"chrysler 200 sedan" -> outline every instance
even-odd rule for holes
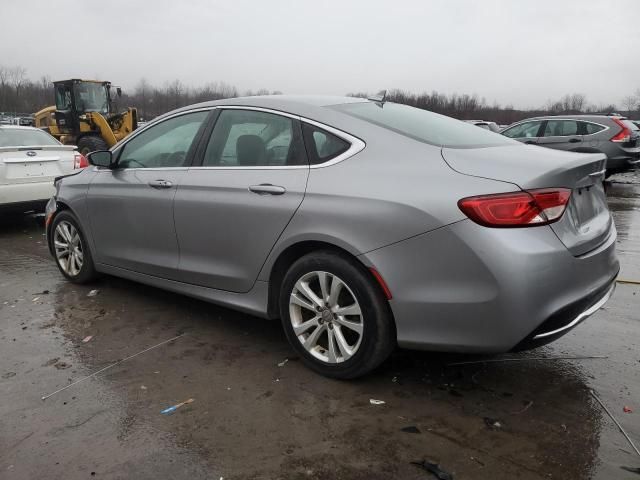
[[[365,374],[385,360],[395,346],[453,352],[496,353],[533,348],[558,338],[600,308],[611,296],[619,266],[615,253],[616,231],[603,191],[605,155],[539,149],[451,118],[389,102],[337,97],[266,96],[223,100],[191,106],[164,115],[110,149],[90,154],[91,167],[56,180],[56,193],[47,206],[48,245],[63,275],[73,282],[86,283],[100,273],[119,276],[269,318],[279,318],[291,344],[310,368],[329,377],[352,378]]]

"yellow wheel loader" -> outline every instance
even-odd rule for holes
[[[34,126],[44,129],[64,144],[71,145],[77,145],[80,152],[84,155],[97,150],[106,150],[135,130],[137,126],[137,110],[129,107],[125,112],[119,113],[115,112],[112,94],[112,87],[110,82],[88,80],[73,79],[54,82],[56,105],[45,108],[34,114]],[[122,95],[120,87],[114,87],[118,97]]]

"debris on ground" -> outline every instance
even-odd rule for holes
[[[502,428],[502,423],[498,420],[488,417],[484,417],[483,419],[485,424],[490,428],[490,429],[495,430]]]
[[[193,397],[182,402],[167,408],[161,411],[160,413],[164,415],[172,414],[174,412],[179,408],[183,406],[194,402],[194,401]]]
[[[524,403],[524,408],[523,408],[520,410],[513,412],[511,412],[512,415],[516,415],[521,414],[528,410],[534,403],[533,401],[528,401]]]
[[[287,358],[285,358],[283,361],[277,364],[279,368],[280,367],[282,367],[290,360]]]
[[[422,432],[415,426],[409,426],[401,428],[401,432],[419,434]]]
[[[53,366],[58,369],[60,370],[70,368],[71,366],[71,364],[69,364],[63,361],[57,361]]]
[[[147,387],[145,385],[141,385],[140,388],[142,390],[147,390]]]
[[[615,423],[619,430],[627,440],[630,445],[640,457],[640,450],[636,446],[629,436],[617,420],[609,410],[604,404],[595,392],[595,391],[591,390],[591,394],[594,399],[598,402],[603,409],[608,415],[614,423]]]
[[[385,401],[381,400],[374,399],[370,399],[370,404],[375,405],[382,405],[386,403]]]
[[[438,464],[429,462],[425,460],[421,462],[411,462],[411,464],[415,465],[423,469],[428,472],[432,473],[437,479],[442,480],[453,480],[453,475],[440,468]]]
[[[89,335],[82,339],[82,342],[85,343],[89,342],[93,337],[94,336]]]
[[[15,372],[8,372],[2,375],[3,380],[4,379],[7,379],[12,377],[17,375],[16,374]]]
[[[32,302],[35,302],[39,300],[41,298],[39,297],[34,297],[32,300]]]
[[[87,297],[92,297],[98,295],[99,291],[100,290],[95,289],[93,290],[91,290],[87,295]]]
[[[183,333],[174,337],[159,343],[111,364],[93,373],[67,385],[49,394],[42,397],[41,398],[43,401],[50,397],[67,389],[99,374],[111,368],[124,362],[147,352],[158,347],[173,341],[187,334]],[[50,365],[51,359],[45,366]]]
[[[633,413],[633,411],[630,407],[626,406],[623,407],[623,412],[626,413]]]
[[[470,459],[475,462],[479,464],[480,466],[484,467],[485,465],[485,463],[484,463],[477,458],[472,456],[471,455]]]

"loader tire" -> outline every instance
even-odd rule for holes
[[[86,156],[88,154],[95,151],[108,150],[108,146],[106,142],[100,137],[96,135],[89,135],[81,138],[78,142],[78,149],[81,154]]]

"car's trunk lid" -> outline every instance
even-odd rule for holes
[[[0,184],[19,184],[41,182],[51,180],[57,176],[68,173],[73,170],[74,154],[75,146],[53,145],[51,146],[23,147],[0,147]]]
[[[574,153],[548,149],[534,146],[515,145],[507,146],[471,149],[443,148],[442,153],[444,159],[450,167],[459,173],[514,183],[524,190],[542,188],[564,187],[572,189],[572,194],[566,210],[560,220],[550,226],[565,246],[576,256],[582,255],[596,248],[604,242],[610,233],[612,220],[607,204],[603,184],[606,157],[602,154]]]

